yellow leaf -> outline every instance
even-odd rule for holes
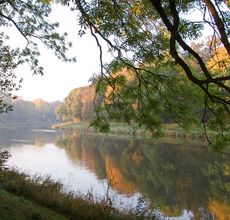
[[[137,15],[140,14],[141,10],[141,4],[139,1],[135,3],[132,9],[132,12]]]
[[[50,4],[52,0],[41,0],[46,4]]]

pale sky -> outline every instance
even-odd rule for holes
[[[16,70],[16,74],[24,79],[21,89],[15,94],[26,100],[33,100],[37,98],[41,98],[46,101],[54,101],[58,100],[62,101],[72,89],[79,87],[84,86],[89,84],[88,79],[95,73],[99,73],[100,69],[99,60],[99,49],[96,44],[95,40],[89,33],[80,38],[78,35],[79,28],[77,24],[77,19],[76,12],[72,12],[69,8],[59,4],[55,4],[52,6],[53,10],[49,19],[53,22],[59,22],[60,26],[60,33],[67,32],[68,34],[68,41],[73,42],[73,46],[69,52],[69,54],[77,57],[77,63],[66,63],[61,61],[56,58],[53,52],[41,46],[41,56],[39,60],[45,71],[45,76],[33,76],[28,66],[24,65]],[[24,40],[22,36],[16,35],[16,31],[9,34],[14,39],[10,41],[16,46]],[[105,45],[103,45],[103,54],[105,54],[104,61],[111,60],[111,56],[106,51]],[[192,16],[193,19],[197,19],[200,15],[195,12],[196,16]],[[191,15],[187,15],[191,18]]]
[[[59,5],[53,5],[53,11],[50,18],[53,21],[58,21],[60,24],[60,32],[67,32],[69,37],[67,39],[73,42],[73,46],[69,52],[72,55],[77,57],[77,63],[66,63],[61,61],[56,58],[53,52],[43,47],[40,49],[41,55],[39,60],[45,71],[45,76],[33,76],[30,71],[29,67],[25,65],[16,70],[17,75],[23,78],[22,88],[15,94],[26,100],[33,100],[37,98],[41,98],[47,101],[63,100],[72,89],[89,84],[88,81],[93,73],[98,73],[100,68],[99,63],[99,50],[93,37],[89,34],[82,37],[78,36],[79,27],[77,25],[76,16],[76,12],[72,12],[66,7]],[[18,39],[16,39],[17,42],[18,43]]]

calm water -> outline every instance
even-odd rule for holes
[[[0,146],[7,148],[10,152],[12,156],[8,162],[9,166],[18,168],[26,173],[44,175],[50,175],[53,179],[62,181],[65,190],[73,190],[84,194],[88,192],[93,192],[97,197],[104,196],[109,188],[109,194],[113,199],[114,205],[121,208],[128,206],[135,207],[140,197],[145,198],[146,202],[153,210],[158,209],[162,216],[172,219],[230,219],[230,156],[220,154],[214,152],[199,144],[182,144],[170,143],[163,141],[147,141],[104,136],[93,134],[67,133],[60,133],[47,130],[22,131],[5,131],[0,131]]]

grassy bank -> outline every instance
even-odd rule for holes
[[[189,131],[185,131],[184,129],[180,127],[176,124],[164,124],[162,128],[162,135],[161,137],[184,139],[185,138],[204,139],[204,137],[203,130],[198,128],[193,128],[193,129]],[[120,123],[111,123],[111,128],[109,134],[110,135],[118,135],[144,137],[152,137],[151,133],[140,128],[135,128],[126,124]],[[52,129],[71,130],[78,130],[88,132],[96,132],[96,130],[92,128],[89,127],[89,123],[85,122],[63,122],[65,123],[61,123],[52,125]]]
[[[0,188],[0,219],[3,220],[26,220],[30,219],[37,220],[35,219],[46,220],[46,219],[53,220],[66,220],[68,219],[64,216],[58,213],[47,208],[45,208],[21,197],[15,195],[4,190]]]
[[[144,219],[136,213],[132,215],[130,210],[129,214],[116,210],[111,204],[109,198],[103,198],[98,201],[90,195],[76,195],[72,193],[64,193],[61,184],[53,181],[49,177],[45,178],[37,177],[31,178],[17,171],[11,170],[0,170],[0,219],[5,220],[29,220],[27,219],[36,220],[53,220],[51,219],[60,220],[68,219],[75,220],[87,220],[92,219],[96,220],[98,219],[102,220],[104,219],[108,220],[131,219]]]

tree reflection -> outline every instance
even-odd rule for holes
[[[138,191],[148,198],[152,207],[159,207],[163,213],[168,216],[180,216],[184,210],[189,210],[193,212],[195,219],[199,219],[203,217],[210,217],[214,215],[219,219],[228,219],[230,211],[230,160],[229,156],[216,153],[200,145],[194,144],[187,144],[181,145],[169,143],[124,139],[105,136],[101,136],[73,133],[69,134],[65,134],[59,138],[56,144],[60,147],[65,148],[73,162],[83,162],[101,179],[107,178],[113,188],[123,194],[130,195]]]

